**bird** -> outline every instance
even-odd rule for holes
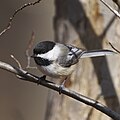
[[[88,50],[82,49],[75,46],[69,44],[65,44],[59,43],[52,41],[42,41],[35,45],[35,46],[33,50],[33,55],[30,57],[34,58],[34,60],[36,64],[38,69],[46,76],[48,76],[54,78],[63,78],[64,80],[60,86],[60,92],[58,93],[61,93],[61,91],[63,88],[65,83],[68,76],[72,74],[72,73],[75,69],[76,64],[78,63],[81,58],[93,57],[97,57],[102,56],[111,55],[115,54],[115,52],[111,50],[106,49]]]

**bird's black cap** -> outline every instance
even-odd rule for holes
[[[39,42],[35,47],[33,50],[33,53],[36,54],[42,54],[46,53],[51,50],[52,50],[55,45],[55,42],[49,41],[42,41],[44,42]]]

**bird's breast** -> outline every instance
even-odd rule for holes
[[[71,74],[74,70],[75,69],[75,65],[72,65],[72,66],[68,68],[69,67],[63,67],[56,63],[52,63],[54,64],[51,64],[47,66],[37,66],[38,68],[42,73],[51,77],[58,78],[65,76],[67,76]]]

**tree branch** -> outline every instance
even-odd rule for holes
[[[42,0],[38,0],[36,1],[22,5],[20,8],[16,9],[12,16],[9,18],[9,21],[5,29],[4,29],[0,32],[0,36],[4,34],[5,32],[11,28],[11,26],[13,19],[16,15],[17,14],[22,10],[27,7],[32,6],[33,6],[41,1]]]
[[[24,70],[13,66],[4,62],[1,62],[0,60],[0,68],[15,74],[17,77],[23,80],[39,84],[46,87],[56,91],[59,92],[59,85],[56,84],[52,82],[47,80],[43,80],[40,78]],[[86,104],[93,107],[98,110],[110,117],[115,120],[120,120],[120,115],[117,113],[113,111],[107,107],[103,105],[97,101],[94,100],[84,96],[80,94],[75,92],[75,91],[70,90],[66,88],[63,88],[61,92],[62,93],[65,95],[66,95],[76,100]]]
[[[116,52],[120,54],[120,51],[112,45],[113,44],[109,42],[109,44]]]
[[[118,0],[111,0],[117,5],[120,9],[120,1]]]
[[[100,0],[103,4],[111,10],[116,16],[120,18],[120,13],[114,9],[103,0]]]

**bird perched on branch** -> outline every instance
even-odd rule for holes
[[[75,69],[75,65],[79,62],[80,58],[93,57],[103,56],[115,54],[116,53],[110,50],[101,49],[95,50],[89,50],[89,51],[70,45],[58,43],[51,41],[42,41],[37,44],[33,50],[33,55],[30,57],[33,57],[38,68],[42,73],[48,76],[55,78],[64,78],[64,80],[60,87],[60,93],[64,86],[65,80],[66,82],[67,76],[69,76]]]

